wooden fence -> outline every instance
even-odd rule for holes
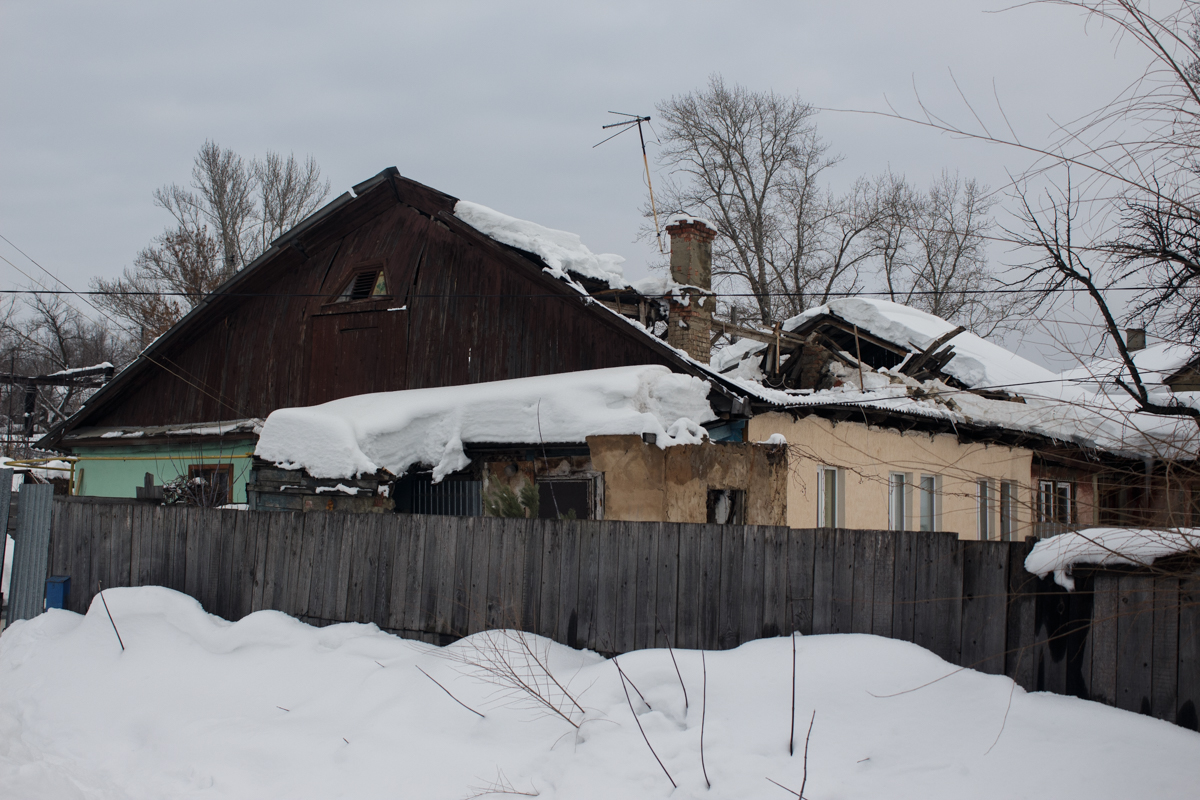
[[[959,541],[953,534],[660,523],[520,520],[468,517],[237,511],[57,500],[49,556],[50,574],[72,577],[68,608],[85,613],[100,581],[109,586],[162,585],[194,596],[210,612],[234,621],[259,609],[275,609],[317,625],[343,621],[372,622],[385,630],[439,644],[487,628],[510,627],[538,633],[570,646],[612,653],[652,647],[726,649],[756,638],[787,634],[870,633],[917,643],[952,663],[1012,677],[1021,687],[1089,698],[1196,728],[1200,677],[1200,574],[1171,578],[1124,571],[1077,573],[1078,591],[1070,593],[1023,571],[1027,543]]]

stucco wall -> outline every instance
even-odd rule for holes
[[[941,476],[936,530],[957,532],[962,539],[977,539],[977,479],[988,478],[997,495],[1001,480],[1016,483],[1016,539],[1031,533],[1030,495],[1031,450],[993,445],[960,443],[954,435],[896,431],[853,422],[836,423],[814,416],[794,420],[790,415],[774,413],[756,416],[747,423],[747,440],[762,441],[775,432],[784,435],[788,440],[789,462],[787,525],[804,528],[818,526],[817,471],[821,465],[838,468],[843,479],[840,527],[871,529],[888,529],[889,476],[893,471],[912,475],[915,482],[924,474]],[[918,503],[914,492],[906,529],[919,529]],[[993,531],[998,531],[998,502],[992,502],[991,515]]]
[[[665,448],[645,444],[639,436],[597,436],[588,438],[594,468],[604,473],[606,519],[637,521],[707,522],[708,489],[740,489],[746,492],[746,524],[765,525],[784,525],[787,519],[788,479],[787,448],[741,443],[682,445]]]
[[[77,495],[135,498],[137,486],[143,486],[145,473],[152,473],[156,486],[187,474],[189,465],[201,463],[208,465],[227,463],[232,465],[233,482],[231,502],[247,503],[246,484],[252,460],[248,457],[254,450],[254,440],[242,440],[199,444],[155,444],[73,448],[73,454],[80,459],[76,464]]]

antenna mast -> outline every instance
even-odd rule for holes
[[[644,136],[642,129],[642,123],[649,123],[651,117],[611,111],[609,113],[630,118],[622,121],[602,126],[602,130],[620,128],[620,130],[593,146],[593,149],[622,133],[636,126],[639,132],[639,136],[642,152],[647,184],[649,191],[650,199],[656,234],[656,239],[661,253],[665,253],[662,246],[661,232],[659,227],[652,185]]]

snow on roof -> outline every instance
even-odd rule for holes
[[[957,326],[937,316],[886,300],[852,297],[835,300],[790,319],[783,324],[784,330],[794,330],[807,320],[823,314],[830,314],[875,336],[900,346],[919,351],[927,348],[939,337],[950,332]],[[1018,394],[1025,387],[1054,382],[1058,379],[1054,373],[998,345],[991,343],[967,330],[955,336],[948,344],[954,347],[955,355],[942,371],[973,388],[1011,389]]]
[[[582,242],[576,234],[548,228],[535,223],[511,217],[476,203],[459,200],[454,209],[455,216],[496,241],[539,256],[548,266],[544,269],[555,277],[569,281],[568,272],[607,282],[612,289],[628,287],[621,265],[625,259],[616,254],[593,254]]]
[[[1175,373],[1197,360],[1200,355],[1193,346],[1175,343],[1159,343],[1131,353],[1132,359],[1146,385],[1162,384]],[[1075,383],[1099,385],[1112,384],[1119,378],[1129,379],[1124,363],[1118,358],[1104,356],[1092,360],[1079,366],[1059,373],[1061,379]]]
[[[1038,542],[1025,560],[1025,570],[1042,578],[1053,573],[1055,582],[1069,590],[1074,590],[1074,581],[1071,574],[1073,566],[1079,564],[1107,565],[1114,564],[1141,566],[1150,565],[1156,558],[1200,549],[1200,528],[1164,529],[1091,528],[1062,534]]]
[[[433,466],[435,481],[470,464],[463,445],[489,443],[546,443],[583,442],[591,435],[654,433],[660,446],[702,442],[706,434],[700,424],[716,419],[707,399],[710,388],[705,380],[674,373],[664,366],[650,365],[576,372],[470,385],[357,395],[310,407],[277,409],[265,421],[255,455],[290,469],[302,468],[318,478],[348,478],[385,469],[398,476],[414,465]]]

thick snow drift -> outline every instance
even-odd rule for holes
[[[616,254],[593,254],[582,242],[577,234],[544,227],[535,223],[511,217],[476,203],[459,200],[454,209],[455,216],[496,241],[539,256],[547,265],[546,271],[558,278],[569,280],[568,272],[607,282],[611,288],[623,288],[627,286],[621,265],[625,259]]]
[[[348,478],[382,469],[401,475],[414,463],[434,468],[435,481],[468,465],[463,444],[584,442],[589,435],[655,433],[660,446],[701,442],[706,434],[700,425],[716,418],[707,400],[708,382],[672,372],[664,366],[649,365],[586,371],[461,386],[360,395],[311,407],[278,409],[265,422],[256,451],[259,457],[324,478]]]
[[[667,650],[647,650],[620,656],[620,666],[646,700],[630,689],[631,710],[614,663],[589,652],[574,651],[531,636],[527,641],[583,710],[558,697],[574,726],[462,661],[495,650],[481,633],[443,649],[388,635],[369,625],[308,626],[276,612],[258,612],[234,624],[208,615],[189,597],[154,587],[104,593],[127,648],[122,652],[98,598],[86,617],[58,610],[15,625],[0,637],[0,795],[8,800],[210,798],[409,798],[459,800],[505,786],[549,800],[604,798],[780,798],[789,796],[767,779],[800,790],[804,737],[814,711],[805,797],[823,799],[1010,800],[1023,797],[1194,798],[1200,735],[1160,721],[1077,699],[1021,691],[1005,678],[955,668],[915,645],[864,635],[801,636],[797,641],[796,755],[788,756],[793,652],[788,638],[764,640],[723,652],[675,651],[688,703]],[[634,714],[679,788],[674,790],[639,733]],[[529,658],[513,657],[517,667],[551,685]],[[423,670],[483,718],[459,704],[419,671]],[[707,789],[699,752],[704,719],[704,766],[713,788]],[[520,645],[494,632],[490,643]]]
[[[1161,529],[1090,528],[1079,531],[1064,533],[1038,542],[1025,560],[1026,571],[1044,578],[1053,572],[1055,582],[1069,590],[1074,590],[1074,581],[1071,575],[1072,567],[1077,564],[1106,565],[1117,564],[1139,566],[1149,565],[1159,557],[1200,549],[1200,529]]]

